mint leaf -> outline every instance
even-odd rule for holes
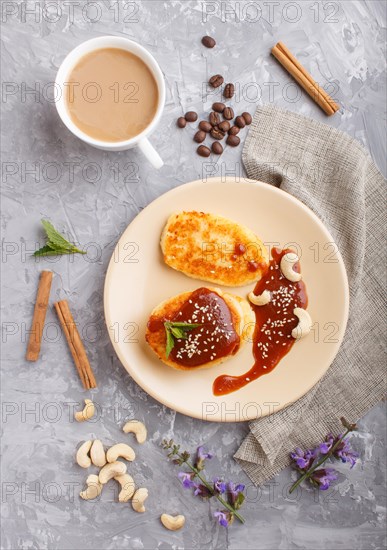
[[[175,339],[184,339],[188,338],[187,330],[188,331],[201,326],[201,324],[196,324],[184,322],[165,321],[164,324],[167,339],[166,348],[166,357],[168,358],[170,353],[174,347],[175,343]]]
[[[175,341],[170,331],[171,330],[166,329],[167,340],[166,351],[166,357],[168,358],[174,346]]]
[[[51,223],[47,220],[42,219],[41,221],[46,233],[49,244],[52,248],[56,248],[67,249],[73,247],[74,245],[70,243],[55,229]]]
[[[182,339],[187,338],[187,334],[185,333],[183,329],[176,328],[171,326],[170,331],[175,338]]]
[[[77,253],[82,254],[86,254],[86,252],[79,249],[72,243],[66,240],[64,236],[60,234],[48,220],[41,219],[41,221],[47,236],[47,241],[45,246],[35,252],[33,255],[39,257],[44,256],[48,256],[70,254]]]
[[[184,328],[182,329],[190,330],[194,328],[201,326],[201,324],[188,323],[186,322],[181,322],[167,321],[166,324],[167,324],[171,327]]]
[[[52,249],[50,246],[46,245],[34,252],[33,256],[38,257],[47,256],[51,256],[63,254],[69,254],[73,252],[71,250],[63,249]]]
[[[75,253],[86,254],[86,252],[78,249],[76,246],[70,243],[69,242],[70,246],[69,248],[63,248],[54,244],[53,242],[49,241],[47,242],[47,246],[54,250],[58,251],[63,250],[67,251],[70,255],[70,253]],[[62,253],[66,253],[66,252],[62,252]]]

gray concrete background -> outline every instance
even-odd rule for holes
[[[241,172],[241,149],[227,149],[218,164],[205,165],[194,153],[193,128],[178,131],[174,120],[189,108],[206,113],[215,96],[203,101],[202,84],[217,71],[238,84],[239,93],[234,100],[237,110],[254,112],[255,106],[271,102],[339,127],[361,141],[385,174],[385,67],[384,54],[385,1],[304,2],[250,2],[148,1],[138,2],[2,2],[3,155],[2,174],[3,285],[2,448],[2,548],[43,549],[156,549],[380,549],[385,547],[385,409],[381,404],[363,418],[353,444],[361,452],[361,462],[351,472],[343,464],[339,481],[331,491],[319,494],[306,487],[295,500],[288,497],[287,488],[296,475],[288,469],[257,491],[231,457],[248,431],[247,425],[226,425],[205,423],[179,415],[154,401],[131,380],[113,352],[104,324],[102,298],[104,278],[108,262],[120,234],[141,209],[161,193],[186,182],[213,174]],[[135,151],[115,154],[97,151],[76,140],[58,120],[49,85],[66,53],[82,41],[105,33],[137,39],[152,52],[161,65],[168,86],[165,113],[152,141],[166,163],[158,173]],[[137,483],[149,487],[148,512],[141,516],[114,500],[113,486],[105,491],[100,502],[82,502],[77,495],[87,474],[73,463],[75,446],[83,439],[99,437],[108,445],[122,438],[120,428],[126,415],[143,419],[149,428],[149,439],[142,447],[136,446],[138,459],[130,468]],[[227,532],[210,518],[217,505],[194,499],[177,481],[177,468],[167,463],[158,444],[163,436],[173,437],[191,451],[201,442],[216,453],[209,467],[210,476],[219,474],[247,484],[246,525],[233,525]],[[26,336],[31,320],[39,273],[44,267],[55,271],[51,300],[69,299],[100,386],[88,395],[83,392],[52,309],[48,313],[44,344],[40,360],[35,365],[25,362]],[[294,86],[288,76],[269,55],[269,48],[281,38],[295,53],[320,83],[327,84],[344,108],[330,120]],[[43,239],[39,219],[50,218],[56,226],[82,245],[89,243],[87,257],[62,258],[34,261],[30,254]],[[100,408],[95,422],[81,425],[72,422],[74,404],[91,395]],[[159,523],[159,514],[165,511],[187,515],[186,529],[176,533],[166,532]],[[217,49],[205,50],[199,40],[207,33],[217,38]],[[239,18],[233,17],[232,8],[239,10]]]

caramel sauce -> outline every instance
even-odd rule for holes
[[[170,354],[170,358],[175,362],[186,367],[193,367],[202,365],[234,353],[239,349],[240,338],[234,327],[232,312],[223,298],[213,291],[203,287],[195,290],[171,318],[151,318],[148,323],[148,329],[152,332],[163,329],[165,321],[183,322],[201,325],[187,332],[187,339],[175,339],[175,344]]]
[[[271,301],[262,307],[251,304],[255,312],[256,326],[253,338],[253,354],[255,362],[252,368],[242,376],[222,375],[216,378],[213,384],[213,393],[218,396],[231,393],[243,387],[259,377],[272,371],[283,357],[289,352],[295,341],[290,332],[298,325],[298,319],[293,313],[294,308],[298,307],[306,309],[308,302],[306,287],[302,280],[295,283],[289,281],[282,274],[280,268],[280,261],[283,255],[293,251],[288,249],[282,250],[274,248],[272,252],[272,259],[266,273],[257,284],[254,290],[255,295],[259,295],[265,290],[269,290],[271,294]],[[294,267],[295,272],[300,272],[300,266],[298,262]]]

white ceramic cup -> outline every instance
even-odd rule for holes
[[[62,63],[58,71],[55,82],[55,88],[61,90],[60,96],[56,103],[57,110],[63,122],[74,135],[90,145],[106,151],[123,151],[137,146],[156,169],[163,167],[163,161],[147,138],[155,129],[161,117],[165,102],[165,83],[162,71],[154,58],[144,47],[133,41],[122,37],[108,36],[103,36],[83,42],[69,53]],[[159,95],[159,100],[156,113],[150,124],[139,134],[127,140],[115,142],[110,142],[98,140],[91,137],[78,128],[71,119],[68,111],[65,91],[70,73],[79,60],[85,55],[100,48],[117,48],[129,51],[141,58],[151,71],[157,83]]]

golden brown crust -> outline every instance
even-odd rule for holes
[[[240,343],[236,354],[247,340],[246,335],[250,334],[253,329],[255,316],[247,300],[237,296],[222,292],[219,288],[208,288],[222,297],[228,306],[232,315],[234,327],[240,338]],[[186,367],[166,357],[166,335],[163,325],[161,329],[151,332],[147,326],[145,337],[149,345],[159,358],[164,363],[178,370],[195,370],[193,369],[208,368],[217,365],[227,360],[230,356],[223,357],[205,364],[193,367],[192,366]],[[150,316],[151,319],[162,318],[172,318],[173,316],[189,298],[192,293],[191,291],[174,296],[160,303],[152,312]]]
[[[161,246],[165,263],[174,269],[182,272],[191,277],[227,286],[242,286],[259,280],[266,269],[269,261],[267,249],[257,235],[246,227],[221,216],[207,213],[193,211],[191,212],[181,212],[171,215],[166,224],[161,236]],[[233,258],[236,243],[246,248],[246,252],[240,256]],[[250,271],[248,265],[250,261],[259,264],[257,271]]]

